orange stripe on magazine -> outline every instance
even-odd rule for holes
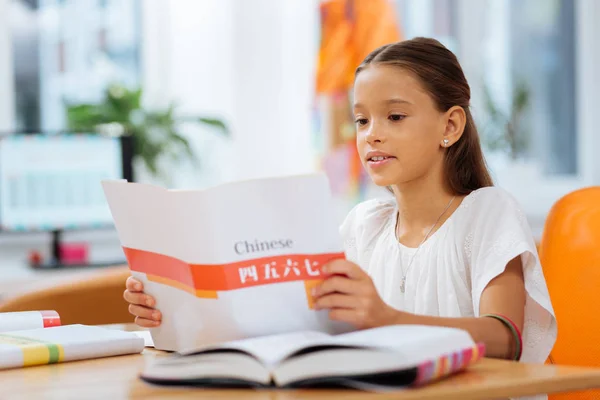
[[[147,275],[148,281],[159,283],[179,289],[187,292],[197,297],[202,298],[206,298],[217,299],[218,295],[216,291],[212,291],[194,290],[189,286],[173,280],[153,275]]]
[[[305,288],[308,304],[309,309],[314,309],[314,298],[312,294],[312,290],[322,282],[324,280],[308,280],[304,282]]]
[[[156,253],[123,247],[129,266],[132,271],[141,272],[158,277],[166,278],[180,283],[189,287],[194,287],[189,265],[181,260]]]
[[[212,292],[232,290],[255,286],[294,281],[318,281],[323,279],[320,269],[323,264],[335,259],[344,258],[344,253],[303,254],[287,255],[265,257],[227,264],[211,264],[203,265],[187,263],[176,258],[142,250],[127,248],[123,248],[131,270],[153,276],[153,279],[162,278],[164,283],[170,282],[170,286],[176,286],[193,293]]]

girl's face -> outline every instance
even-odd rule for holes
[[[380,186],[400,185],[425,178],[429,176],[442,173],[444,153],[443,143],[449,122],[447,114],[438,110],[433,100],[412,73],[396,66],[370,65],[360,72],[356,79],[354,89],[354,114],[357,131],[357,147],[363,164],[374,183]]]

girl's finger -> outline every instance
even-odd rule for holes
[[[125,290],[123,296],[126,301],[131,304],[140,305],[151,308],[155,307],[155,301],[153,297],[148,295],[144,293],[136,292],[132,292],[128,290]]]
[[[336,321],[345,322],[358,327],[360,326],[360,322],[357,314],[355,310],[351,309],[342,309],[338,308],[330,311],[329,314],[329,318]]]
[[[353,309],[359,307],[359,302],[356,297],[342,294],[330,294],[319,298],[315,303],[315,309]]]
[[[129,312],[134,316],[150,320],[159,321],[161,320],[161,314],[159,311],[151,309],[146,307],[130,304],[129,307]]]
[[[344,259],[337,259],[325,264],[322,268],[322,272],[326,275],[344,275],[351,279],[361,279],[365,277],[366,273],[357,265]]]
[[[139,317],[135,317],[135,322],[138,326],[148,328],[152,328],[156,327],[160,325],[160,321],[151,320]]]
[[[326,279],[318,286],[313,289],[313,297],[319,297],[333,293],[354,294],[358,294],[360,290],[360,282],[358,281],[352,280],[344,276],[333,276]]]
[[[138,280],[131,276],[127,278],[126,283],[126,289],[133,292],[142,292],[143,290],[143,283]]]

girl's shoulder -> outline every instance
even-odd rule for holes
[[[345,235],[349,234],[354,235],[375,234],[380,231],[390,220],[396,208],[396,203],[394,198],[377,198],[364,201],[357,204],[352,208],[343,221],[340,228],[341,233]]]
[[[517,201],[513,195],[501,187],[495,186],[491,186],[485,187],[476,190],[467,195],[463,201],[464,206],[486,207],[492,205],[501,205],[518,207]]]
[[[357,263],[362,266],[367,265],[371,253],[386,227],[388,227],[396,209],[396,203],[394,198],[384,198],[382,199],[373,199],[364,201],[354,206],[347,215],[340,227],[340,233],[343,240],[346,253],[348,259]]]
[[[496,186],[491,186],[478,189],[472,192],[464,198],[459,208],[469,210],[469,214],[472,218],[475,213],[505,212],[507,211],[521,213],[521,206],[513,195],[504,189]],[[383,223],[388,222],[397,209],[396,200],[392,197],[386,197],[367,200],[359,203],[353,207],[347,215],[343,224],[351,225],[360,224],[370,226],[379,226]]]
[[[533,236],[528,220],[519,203],[513,195],[499,187],[486,187],[475,191],[465,197],[452,218],[453,233],[461,243],[467,243],[467,247],[482,248],[492,247],[497,250],[500,245],[509,247],[517,242],[529,244],[534,243]]]
[[[355,205],[346,216],[345,223],[356,222],[366,223],[386,221],[393,213],[396,208],[396,202],[394,198],[376,198],[363,201]]]
[[[480,217],[486,219],[493,216],[504,215],[507,217],[515,216],[519,219],[525,218],[524,214],[522,211],[521,206],[513,195],[504,189],[496,186],[491,186],[475,190],[465,197],[461,203],[460,208],[467,211],[468,219],[472,221]]]
[[[508,223],[520,225],[527,224],[525,215],[515,197],[504,189],[496,186],[492,186],[475,190],[465,197],[451,219],[454,226],[459,229],[454,233],[459,234],[462,229],[471,231],[478,228],[490,228]],[[394,214],[397,210],[397,204],[393,197],[385,197],[363,201],[354,206],[347,215],[340,227],[340,231],[344,237],[353,237],[369,240],[379,235],[394,219]]]

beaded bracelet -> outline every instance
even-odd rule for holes
[[[523,344],[522,341],[522,337],[520,332],[517,326],[508,318],[502,315],[494,314],[486,314],[481,317],[489,317],[494,318],[498,320],[504,324],[510,330],[513,335],[516,345],[514,360],[519,361],[521,357]]]

